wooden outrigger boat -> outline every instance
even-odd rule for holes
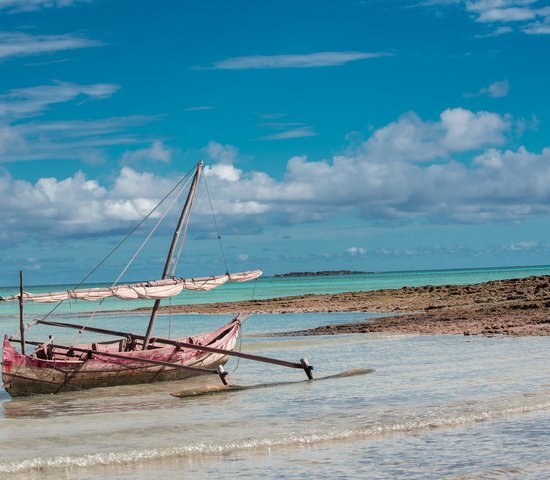
[[[172,339],[153,336],[155,321],[161,300],[178,294],[183,290],[209,290],[227,282],[240,282],[258,279],[262,272],[258,270],[207,277],[186,279],[174,276],[175,270],[185,235],[180,239],[181,230],[186,232],[190,213],[195,197],[203,165],[201,161],[195,167],[187,197],[174,234],[161,280],[122,285],[100,288],[77,288],[67,291],[38,294],[24,292],[21,272],[19,294],[4,298],[0,297],[0,301],[18,301],[20,306],[20,338],[4,336],[2,360],[2,379],[6,390],[12,397],[40,394],[48,394],[92,388],[183,379],[199,375],[218,375],[224,385],[228,385],[227,374],[222,367],[231,356],[305,370],[308,378],[312,379],[312,368],[306,359],[293,362],[234,351],[241,324],[240,315],[214,331],[181,339]],[[23,308],[25,302],[50,303],[60,303],[68,299],[85,300],[102,300],[109,297],[116,297],[122,299],[150,299],[155,301],[145,335],[48,320],[49,313],[42,319],[35,319],[25,326]],[[57,345],[52,337],[43,342],[25,340],[25,330],[36,324],[59,328],[69,328],[117,337],[117,340],[81,344]],[[31,353],[26,354],[26,346],[35,347]],[[179,244],[179,252],[174,262],[174,254]],[[183,178],[171,192],[182,183]],[[176,197],[183,193],[184,186]],[[15,347],[20,344],[20,351]]]

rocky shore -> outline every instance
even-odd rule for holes
[[[240,312],[263,313],[286,313],[351,311],[380,312],[397,314],[360,323],[332,325],[296,332],[288,332],[288,335],[316,335],[379,332],[417,334],[505,335],[521,336],[550,335],[550,276],[534,276],[526,278],[486,282],[481,284],[413,287],[362,292],[354,292],[326,295],[308,295],[261,300],[208,304],[172,306],[172,313],[235,313]]]

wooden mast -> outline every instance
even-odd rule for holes
[[[24,316],[24,312],[23,289],[23,273],[20,269],[20,292],[19,299],[20,321],[20,327],[21,349],[21,353],[25,356],[25,335]]]
[[[174,232],[173,238],[167,258],[163,273],[162,279],[167,279],[169,271],[176,246],[185,218],[189,210],[191,209],[196,192],[200,175],[202,170],[203,163],[202,160],[198,162],[194,176],[185,204],[183,208],[176,228]],[[154,304],[143,345],[143,350],[147,349],[154,327],[157,314],[160,304],[161,299],[157,299]]]

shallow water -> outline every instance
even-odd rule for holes
[[[354,368],[375,368],[372,374],[305,383],[303,372],[270,365],[232,360],[227,366],[232,382],[241,385],[296,380],[296,384],[187,398],[173,398],[168,393],[217,382],[210,379],[132,386],[12,400],[2,390],[0,394],[0,477],[41,479],[66,478],[179,478],[190,475],[195,478],[222,477],[309,478],[544,478],[550,467],[547,452],[550,428],[550,340],[546,337],[520,338],[494,338],[451,336],[401,336],[376,334],[314,337],[268,337],[266,333],[337,322],[362,320],[366,314],[305,314],[296,315],[257,315],[245,324],[242,350],[292,360],[307,357],[319,377]],[[184,315],[172,318],[172,329],[210,330],[228,317]],[[147,318],[127,316],[117,328],[142,329]],[[159,328],[167,330],[168,318],[163,317]]]

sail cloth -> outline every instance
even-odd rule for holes
[[[183,290],[190,290],[207,291],[229,282],[244,282],[259,278],[263,274],[262,270],[233,273],[228,273],[224,275],[185,279],[176,277],[160,280],[108,287],[68,290],[64,291],[34,294],[27,292],[23,292],[23,300],[38,303],[53,303],[71,299],[77,300],[96,301],[111,297],[115,297],[124,300],[142,299],[155,300],[175,296]],[[19,294],[8,297],[0,297],[0,301],[12,301],[19,300]]]

